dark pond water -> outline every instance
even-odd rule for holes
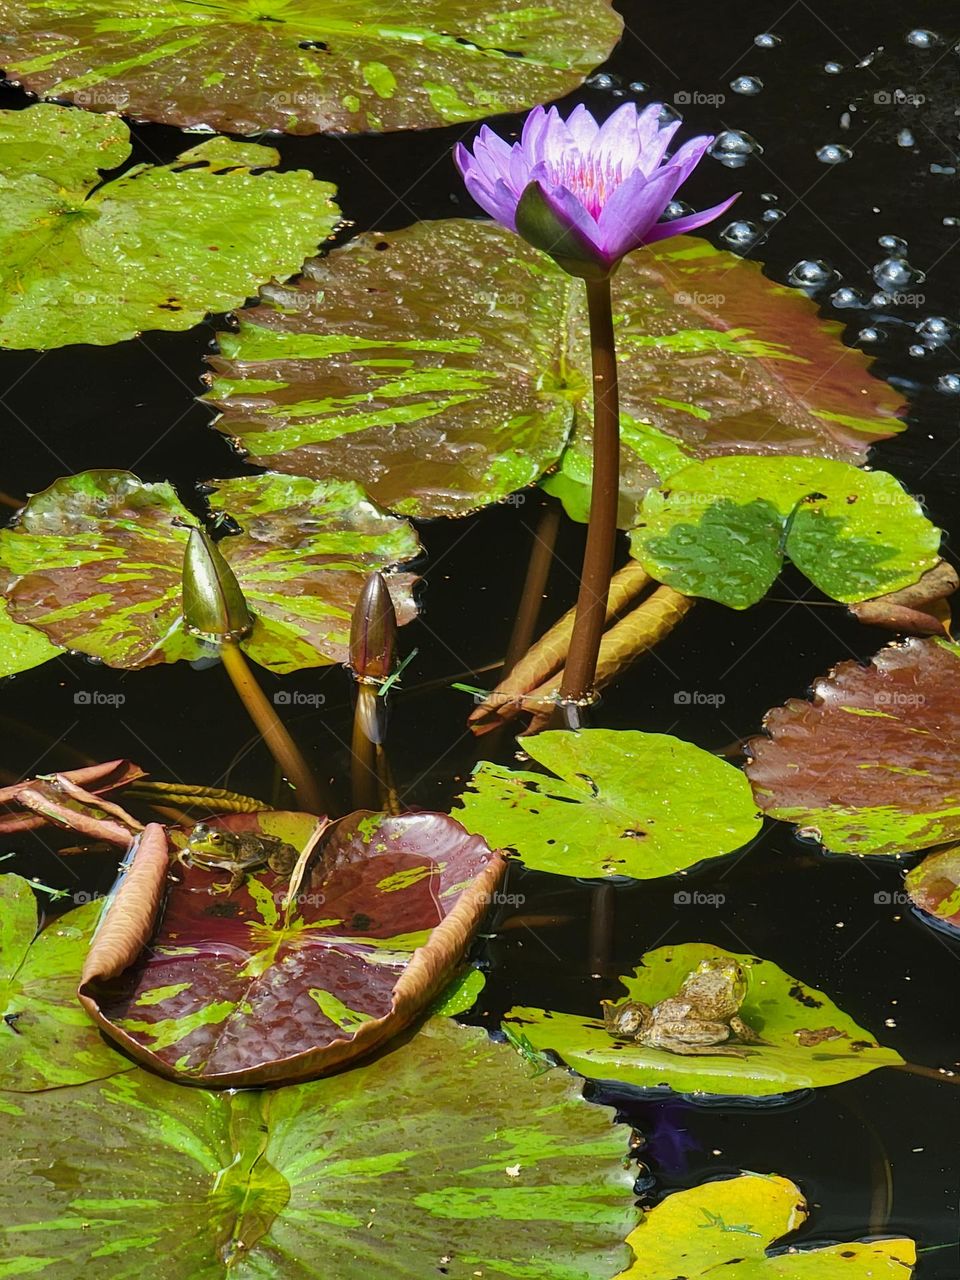
[[[647,85],[635,96],[679,102],[689,132],[745,129],[764,149],[737,171],[706,161],[685,195],[697,208],[741,187],[736,217],[758,222],[771,206],[787,214],[751,252],[781,283],[801,259],[826,259],[847,286],[872,295],[881,235],[907,240],[909,261],[927,276],[898,304],[880,311],[823,307],[846,325],[851,343],[864,328],[878,330],[876,373],[893,381],[909,401],[909,430],[873,457],[924,499],[930,518],[950,532],[957,526],[960,398],[937,388],[941,376],[960,371],[960,347],[916,357],[913,325],[928,315],[959,319],[960,146],[960,15],[940,3],[798,4],[622,4],[629,31],[605,71],[614,79],[574,96],[605,112],[631,83]],[[898,891],[902,874],[895,864],[825,857],[773,824],[742,856],[713,863],[685,884],[724,897],[719,907],[676,906],[672,879],[616,888],[607,971],[621,973],[657,944],[702,940],[768,957],[809,984],[824,988],[857,1020],[916,1064],[954,1069],[959,945],[876,895]],[[817,1211],[801,1238],[821,1240],[904,1232],[921,1243],[921,1280],[957,1278],[957,1198],[960,1176],[955,1085],[912,1073],[886,1071],[772,1107],[666,1105],[600,1093],[651,1138],[649,1197],[737,1168],[780,1172],[798,1181]],[[65,473],[98,466],[129,467],[147,479],[170,478],[188,500],[193,482],[241,469],[194,396],[216,323],[179,335],[153,335],[110,348],[0,354],[4,492],[21,498]],[[273,771],[218,668],[161,667],[131,676],[65,658],[5,683],[0,710],[0,767],[9,778],[126,754],[159,776],[268,794]],[[702,603],[655,655],[635,667],[597,711],[596,724],[671,732],[717,751],[757,730],[763,714],[845,657],[867,657],[885,643],[885,634],[855,624],[788,572],[765,603],[742,615]],[[464,727],[468,698],[431,682],[495,664],[504,652],[540,502],[530,493],[524,503],[425,527],[424,618],[403,632],[404,650],[419,647],[392,719],[395,768],[408,805],[445,808],[478,754]],[[491,974],[480,1008],[489,1027],[514,1002],[590,1013],[615,984],[591,977],[590,886],[512,869],[508,890],[524,900],[491,922],[480,953]],[[361,231],[470,212],[447,154],[461,129],[353,140],[283,139],[283,161],[337,182],[343,209]],[[350,687],[342,670],[265,683],[327,696],[324,709],[289,718],[316,767],[343,779],[350,722]],[[33,839],[6,866],[76,891],[109,885],[113,863],[66,866],[43,840]],[[582,532],[568,526],[562,535],[543,616],[548,622],[573,603]],[[146,126],[136,129],[137,160],[168,160],[184,147],[177,130]],[[743,74],[761,78],[764,88],[752,97],[731,92],[730,81]],[[906,39],[913,28],[931,28],[943,41],[925,50]],[[720,695],[722,705],[677,704],[681,690]],[[82,691],[123,695],[120,707],[77,702]],[[854,152],[845,163],[825,164],[816,153],[834,143]],[[510,916],[559,916],[558,924],[531,928]],[[753,37],[770,30],[782,37],[776,48],[758,48]],[[25,96],[7,89],[0,105],[22,107]]]

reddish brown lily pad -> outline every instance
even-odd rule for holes
[[[915,639],[882,650],[869,666],[845,661],[815,684],[813,701],[793,700],[767,714],[764,724],[767,736],[752,739],[746,747],[752,758],[746,768],[757,802],[770,816],[798,824],[802,834],[815,836],[830,851],[860,854],[901,854],[960,839],[960,646],[943,640]]]
[[[448,219],[385,233],[369,232],[308,265],[297,286],[266,286],[261,304],[239,312],[239,331],[221,334],[208,400],[225,410],[216,425],[261,466],[304,476],[350,475],[387,509],[414,516],[461,515],[503,498],[561,465],[548,483],[572,513],[580,512],[589,484],[592,450],[590,353],[584,289],[547,257],[495,224]],[[621,525],[627,528],[646,489],[692,460],[733,454],[800,455],[862,463],[871,443],[901,430],[902,399],[890,386],[870,376],[865,355],[842,346],[839,325],[822,323],[809,299],[764,278],[758,265],[686,236],[628,255],[613,281],[621,398]]]
[[[140,827],[121,808],[99,798],[105,793],[125,786],[145,776],[144,771],[128,760],[116,760],[22,781],[0,789],[0,833],[5,834],[29,830],[48,825],[66,827],[94,839],[104,839],[121,846],[129,844],[131,830]]]
[[[905,887],[915,905],[937,923],[960,931],[960,845],[955,845],[929,854],[906,875]]]
[[[284,907],[289,878],[268,869],[250,871],[238,890],[224,891],[225,871],[176,865],[162,914],[156,890],[167,874],[166,865],[152,860],[150,872],[137,876],[141,853],[155,854],[154,843],[145,838],[100,932],[111,945],[100,955],[94,946],[85,969],[80,999],[105,1032],[141,1062],[172,1079],[212,1087],[237,1087],[296,1081],[322,1075],[371,1050],[408,1024],[439,992],[459,961],[504,870],[503,858],[445,814],[421,813],[396,817],[359,811],[324,830],[289,911]],[[275,836],[301,850],[317,835],[318,819],[301,813],[234,814],[214,821],[225,830]],[[186,831],[171,831],[173,847],[186,843]],[[114,913],[121,923],[110,932]]]

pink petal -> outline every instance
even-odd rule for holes
[[[472,171],[464,175],[464,183],[469,193],[478,205],[490,216],[510,230],[515,230],[515,214],[518,198],[501,178],[491,187],[481,177]]]
[[[558,117],[557,108],[551,108],[550,113],[546,112],[543,107],[537,106],[529,113],[524,122],[519,145],[527,159],[531,168],[543,158],[543,140],[549,124],[551,116]]]
[[[591,152],[600,158],[603,165],[615,169],[618,165],[623,178],[636,168],[641,155],[641,140],[635,103],[626,103],[611,114],[601,127]]]
[[[675,188],[675,177],[662,168],[651,178],[636,170],[615,192],[607,202],[599,217],[600,240],[604,254],[611,261],[619,258],[645,242],[648,233],[656,224],[673,195]]]
[[[566,124],[575,145],[584,155],[588,152],[600,132],[600,127],[590,111],[581,103],[574,110],[568,118]]]
[[[639,114],[637,123],[638,133],[642,147],[648,146],[657,136],[660,129],[660,120],[663,110],[663,103],[654,103],[645,108],[643,112]]]
[[[662,223],[658,223],[645,237],[645,243],[650,244],[672,236],[683,234],[704,225],[720,216],[731,206],[741,193],[736,193],[728,199],[708,209]]]

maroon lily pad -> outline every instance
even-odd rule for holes
[[[118,806],[99,798],[105,793],[125,786],[145,776],[144,771],[128,760],[116,760],[22,781],[0,789],[0,834],[17,833],[47,825],[53,825],[74,830],[93,839],[103,839],[123,847],[130,843],[131,831],[140,828],[139,823]]]
[[[251,868],[240,887],[229,893],[224,870],[175,864],[163,912],[154,889],[168,873],[166,865],[156,863],[134,883],[142,850],[156,852],[145,836],[116,899],[105,914],[102,932],[111,943],[108,956],[91,951],[80,991],[81,1000],[108,1036],[141,1062],[169,1078],[210,1087],[238,1087],[297,1081],[322,1075],[371,1050],[407,1025],[439,992],[459,961],[506,866],[501,856],[447,815],[423,812],[398,817],[359,811],[323,829],[289,909],[285,906],[290,877],[267,868]],[[320,820],[304,814],[264,812],[228,815],[210,823],[226,830],[278,837],[301,852],[317,836]],[[175,848],[187,842],[187,830],[174,828],[169,835]],[[154,915],[152,932],[143,930],[144,912]],[[120,912],[120,926],[110,937],[111,915]]]
[[[930,853],[906,875],[905,888],[915,905],[936,923],[954,930],[960,930],[960,844]]]
[[[903,854],[960,839],[960,646],[943,640],[915,639],[883,649],[868,667],[849,660],[815,683],[813,701],[793,700],[767,714],[764,724],[767,736],[752,739],[746,746],[751,759],[746,768],[757,802],[769,815],[800,825],[802,833],[816,836],[829,851],[859,854]]]

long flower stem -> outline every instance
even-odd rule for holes
[[[534,532],[527,572],[515,621],[504,659],[501,679],[508,676],[528,651],[532,644],[543,602],[543,595],[549,575],[560,525],[561,507],[553,498],[547,498],[547,502],[539,518]]]
[[[606,608],[615,550],[619,493],[619,402],[610,279],[586,282],[592,359],[594,418],[592,488],[588,531],[571,644],[560,691],[560,709],[567,727],[574,728],[580,726],[582,708],[593,700],[596,665],[606,617]]]
[[[237,643],[225,640],[220,647],[220,654],[223,665],[248,713],[282,772],[295,789],[298,805],[302,810],[324,816],[332,811],[332,799],[324,796],[301,753],[255,679]]]
[[[379,810],[381,806],[380,781],[377,765],[377,754],[376,739],[381,735],[371,731],[379,714],[376,688],[372,685],[361,682],[357,684],[357,698],[354,718],[351,755],[351,778],[352,804],[355,809]]]

